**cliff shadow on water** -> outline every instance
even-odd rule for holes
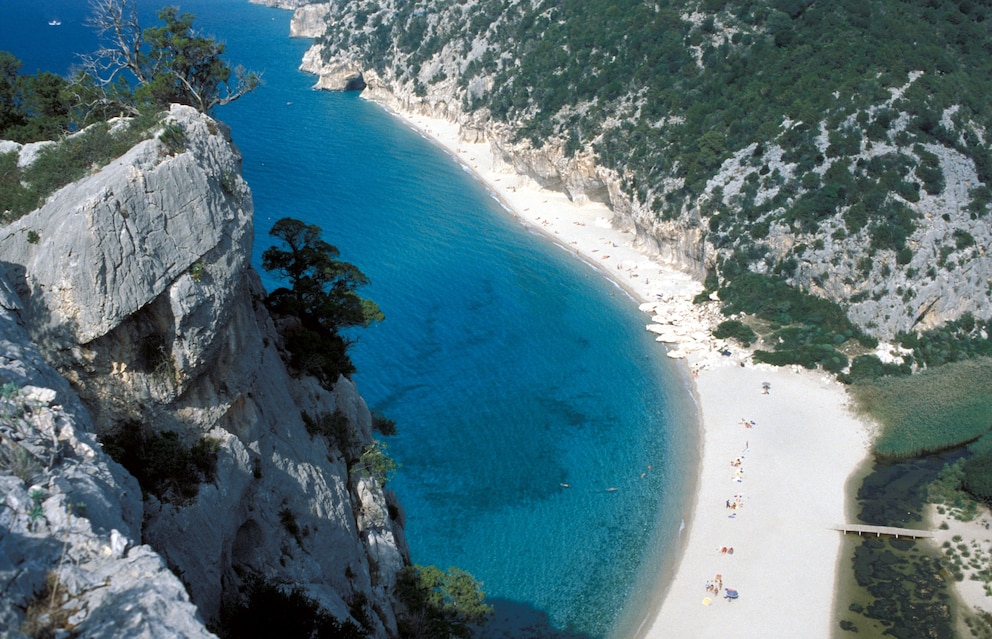
[[[501,598],[487,600],[494,610],[492,617],[485,627],[476,630],[475,635],[476,639],[595,639],[594,636],[576,631],[555,629],[547,613],[536,609],[528,604]]]

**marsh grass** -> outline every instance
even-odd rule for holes
[[[976,440],[992,428],[992,358],[980,358],[949,364],[906,377],[886,377],[871,381],[853,384],[850,389],[858,412],[872,416],[881,426],[881,431],[875,443],[875,452],[883,457],[906,458],[949,449]]]

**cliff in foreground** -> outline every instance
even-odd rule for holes
[[[4,228],[0,237],[0,335],[5,347],[0,363],[0,482],[5,492],[0,514],[0,581],[5,585],[0,622],[6,628],[51,621],[82,636],[207,636],[203,623],[216,623],[251,582],[298,590],[342,620],[350,620],[377,638],[397,633],[390,592],[407,556],[399,505],[375,480],[352,470],[353,463],[372,440],[370,412],[350,381],[343,379],[329,392],[311,379],[291,377],[280,354],[281,336],[260,300],[265,292],[250,265],[253,233],[251,193],[240,174],[240,158],[224,126],[188,108],[176,106],[160,126],[162,134],[138,144],[120,158],[52,194],[42,207]],[[104,451],[141,470],[142,485]],[[12,146],[26,163],[38,148]]]

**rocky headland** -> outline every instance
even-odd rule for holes
[[[861,128],[868,119],[886,117],[886,132],[859,132],[861,143],[847,145],[839,161],[837,133],[823,120],[804,123],[786,120],[772,128],[782,135],[725,152],[692,198],[682,198],[686,182],[677,166],[648,183],[638,181],[635,169],[608,160],[600,149],[626,122],[606,109],[600,135],[581,145],[569,139],[566,123],[605,106],[576,95],[556,115],[535,113],[534,99],[521,98],[520,117],[494,116],[488,100],[511,89],[497,84],[525,65],[506,34],[514,33],[532,49],[545,20],[524,6],[498,13],[488,2],[466,7],[427,2],[414,9],[393,1],[361,3],[281,4],[295,10],[292,36],[316,38],[300,68],[318,76],[316,88],[336,90],[363,89],[364,96],[400,113],[443,119],[458,124],[463,142],[487,142],[496,161],[507,171],[531,178],[541,187],[566,194],[575,204],[604,203],[610,208],[613,227],[633,233],[637,244],[649,256],[702,280],[729,259],[746,259],[752,271],[784,277],[792,286],[839,304],[854,323],[881,340],[891,340],[900,332],[932,329],[968,313],[980,318],[992,315],[988,284],[992,271],[992,258],[984,251],[992,236],[976,209],[982,186],[981,171],[968,145],[924,138],[915,143],[922,106],[908,103],[932,77],[923,71],[910,71],[904,84],[879,93],[865,113],[850,116],[837,127],[845,132]],[[873,181],[881,173],[884,191],[869,207],[869,221],[857,229],[858,205],[818,210],[816,223],[804,227],[788,217],[817,197],[818,185],[829,185],[842,164],[855,180]],[[733,16],[718,12],[714,20],[696,12],[670,16],[688,32],[705,22],[704,36],[727,47],[740,36]],[[980,128],[953,106],[933,115],[950,138],[967,137]],[[650,137],[660,139],[683,123],[682,115],[673,114],[651,124]],[[800,132],[814,162],[798,158],[797,150],[783,140]],[[528,131],[532,121],[551,118],[549,134],[537,143]],[[617,109],[638,112],[644,96],[632,95],[617,101]],[[907,236],[888,245],[880,237],[892,229]],[[873,225],[879,210],[889,211],[890,220]],[[520,85],[515,91],[524,97],[537,88]],[[748,220],[728,222],[751,208]],[[628,141],[628,153],[641,142]],[[669,211],[668,200],[682,204]]]
[[[8,629],[39,622],[86,637],[109,636],[126,628],[128,636],[205,636],[249,578],[300,590],[342,621],[350,619],[378,638],[397,634],[390,589],[408,558],[399,503],[374,480],[350,468],[371,440],[372,415],[351,381],[343,378],[329,391],[312,379],[292,377],[283,362],[280,333],[261,301],[265,293],[250,263],[253,236],[251,192],[240,173],[240,157],[225,126],[189,108],[174,106],[161,127],[170,131],[171,143],[154,136],[85,178],[54,192],[40,208],[5,227],[0,240],[0,335],[4,345],[0,366],[0,476],[5,500],[0,505],[0,625]],[[103,450],[101,442],[172,442],[178,452],[193,450],[200,444],[215,455],[212,469],[193,490],[142,486]],[[37,148],[6,144],[28,163]],[[337,438],[313,427],[334,422]]]

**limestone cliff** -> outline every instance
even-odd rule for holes
[[[290,10],[305,6],[311,3],[311,0],[248,0],[254,4],[258,4],[264,6],[281,8]]]
[[[398,503],[374,481],[351,472],[349,466],[371,439],[371,415],[351,381],[342,379],[330,393],[312,380],[291,378],[280,355],[280,337],[260,300],[264,292],[249,263],[253,239],[251,193],[240,175],[240,158],[225,127],[191,109],[176,106],[167,118],[173,144],[153,137],[91,175],[52,194],[42,207],[3,229],[0,244],[3,271],[19,299],[18,316],[43,355],[70,383],[85,405],[77,428],[101,460],[120,477],[103,488],[102,498],[113,505],[123,484],[130,496],[116,525],[125,547],[148,544],[182,580],[203,621],[216,621],[223,603],[235,596],[247,575],[256,574],[273,583],[300,588],[340,619],[365,617],[372,637],[394,636],[397,627],[389,592],[407,556]],[[187,446],[205,438],[218,450],[215,478],[201,486],[193,499],[172,499],[147,493],[142,503],[135,482],[106,461],[94,439],[124,432],[146,437],[171,433]],[[333,417],[350,433],[337,444],[309,433],[305,422]]]
[[[331,8],[330,3],[320,3],[316,4],[308,4],[301,6],[294,11],[290,26],[290,37],[315,38],[323,34],[327,27]]]
[[[761,70],[748,69],[746,78],[759,92],[742,105],[730,82],[704,80],[711,66],[717,72],[765,53],[803,46],[776,31],[776,20],[815,34],[815,20],[852,19],[852,34],[863,27],[845,8],[794,3],[795,13],[763,20],[751,3],[675,2],[663,9],[639,6],[623,19],[607,1],[572,7],[549,3],[484,0],[467,4],[359,0],[329,3],[326,29],[306,54],[303,69],[319,75],[318,88],[345,89],[358,75],[367,86],[364,95],[400,111],[429,114],[459,123],[466,140],[486,140],[505,165],[567,195],[578,204],[591,199],[611,205],[614,225],[635,233],[639,244],[662,260],[701,279],[728,259],[746,256],[749,270],[774,273],[797,287],[837,302],[860,327],[880,338],[941,325],[968,313],[983,318],[992,316],[988,287],[992,264],[984,249],[992,238],[983,217],[989,212],[987,132],[978,112],[959,102],[937,109],[933,96],[947,70],[886,69],[886,88],[875,88],[870,78],[846,78],[846,84],[815,83],[823,98],[817,107],[742,134],[734,121],[704,126],[725,112],[754,112],[755,100],[773,102],[776,96],[761,87]],[[669,60],[637,59],[663,38],[670,40]],[[839,65],[816,68],[819,60],[800,55],[813,69],[802,79],[829,77]],[[908,34],[923,33],[934,16],[907,16]],[[692,117],[704,123],[694,139],[680,139]],[[663,100],[685,110],[660,113],[654,104]],[[730,134],[757,141],[730,148]],[[639,35],[626,28],[637,19],[644,25]],[[677,78],[672,86],[653,77]],[[948,20],[980,19],[956,14]]]
[[[133,477],[101,451],[85,409],[66,381],[45,362],[18,318],[22,306],[5,278],[0,275],[0,381],[0,544],[0,636],[20,637],[19,629],[32,636],[70,627],[80,636],[195,637],[209,636],[183,585],[154,550],[141,543],[142,507],[140,489]]]

